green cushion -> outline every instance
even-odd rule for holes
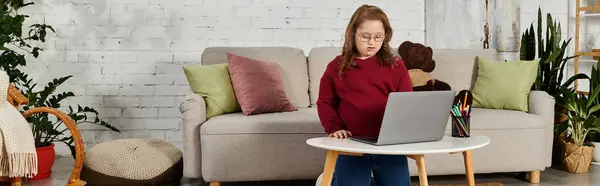
[[[483,57],[478,57],[478,75],[472,91],[473,97],[473,107],[496,109],[513,110],[528,112],[528,99],[531,88],[536,79],[538,70],[539,60],[529,61],[491,61]]]
[[[192,92],[197,94],[203,97],[206,103],[206,114],[207,118],[227,113],[237,112],[241,110],[236,98],[234,92],[229,74],[228,68],[226,63],[221,64],[198,66],[194,66],[182,67],[191,88]]]

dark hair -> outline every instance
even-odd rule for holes
[[[344,70],[354,68],[356,65],[353,59],[357,56],[358,50],[356,49],[355,40],[356,31],[363,22],[367,20],[378,20],[382,22],[384,27],[385,37],[381,49],[377,52],[376,56],[378,57],[378,63],[382,65],[390,65],[395,64],[395,58],[393,55],[392,50],[389,44],[393,34],[392,28],[388,18],[384,11],[378,7],[370,5],[362,5],[355,11],[350,20],[345,32],[345,39],[343,47],[341,56],[340,73],[343,73]]]

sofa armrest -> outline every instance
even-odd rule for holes
[[[545,143],[546,149],[547,158],[546,156],[547,165],[550,166],[552,162],[552,153],[554,130],[555,103],[555,98],[550,95],[544,91],[531,91],[529,97],[529,113],[540,116],[547,124],[546,131],[545,129],[546,135]]]
[[[547,92],[543,91],[539,91],[535,90],[537,91],[531,91],[529,97],[529,113],[541,116],[544,119],[549,123],[554,124],[555,108],[555,98],[548,94]]]
[[[180,104],[179,108],[182,114],[182,119],[183,147],[185,164],[184,169],[184,176],[192,178],[201,178],[201,157],[200,127],[206,120],[206,104],[204,98],[197,94],[191,93],[185,97],[184,101]]]

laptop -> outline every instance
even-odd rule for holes
[[[381,126],[379,136],[351,136],[349,139],[360,142],[376,145],[388,145],[412,143],[422,142],[437,141],[443,138],[450,115],[453,102],[456,94],[455,91],[450,90],[448,91],[430,91],[408,92],[394,92],[389,95],[385,110],[384,117]]]

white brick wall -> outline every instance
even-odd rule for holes
[[[55,27],[58,33],[50,35],[47,43],[41,45],[44,49],[39,59],[30,59],[27,71],[42,84],[53,78],[70,74],[75,76],[61,90],[72,90],[79,96],[70,100],[69,104],[81,104],[97,108],[103,117],[122,130],[122,134],[112,133],[101,128],[90,126],[81,126],[87,146],[114,138],[149,137],[166,140],[180,147],[182,138],[180,130],[178,105],[189,89],[180,67],[199,63],[203,48],[216,45],[239,46],[257,46],[274,45],[298,47],[308,53],[313,46],[341,46],[343,32],[350,16],[359,5],[366,3],[377,5],[387,12],[395,29],[392,45],[396,46],[406,39],[422,43],[425,39],[425,1],[420,0],[140,0],[36,0],[37,5],[21,10],[31,16],[30,23],[46,23]],[[567,20],[568,9],[561,0],[552,0],[561,5],[551,5],[549,1],[529,0],[522,2],[523,21],[522,26],[528,25],[539,5],[546,11],[559,16],[561,21],[573,23],[571,19]],[[59,155],[68,155],[68,150],[59,143],[57,149]],[[252,37],[244,37],[239,34],[241,30]]]
[[[270,45],[301,47],[307,54],[313,46],[341,46],[343,32],[350,16],[357,7],[364,3],[375,4],[387,11],[395,29],[395,35],[392,45],[399,45],[403,40],[424,41],[424,2],[420,0],[378,0],[374,1],[358,0],[173,0],[62,0],[56,1],[36,0],[37,5],[21,10],[32,16],[29,23],[46,23],[55,27],[57,33],[50,36],[39,59],[30,59],[28,71],[41,84],[53,78],[70,74],[75,76],[61,90],[72,90],[78,97],[69,100],[68,104],[81,104],[97,108],[105,119],[122,130],[122,134],[112,133],[95,126],[81,126],[87,146],[114,138],[149,137],[163,139],[180,147],[182,138],[180,130],[178,105],[189,90],[181,66],[197,64],[200,60],[202,50],[208,46],[219,45],[237,46]],[[68,155],[68,149],[61,144],[57,144],[58,155]],[[252,37],[245,37],[240,34],[241,29]]]

